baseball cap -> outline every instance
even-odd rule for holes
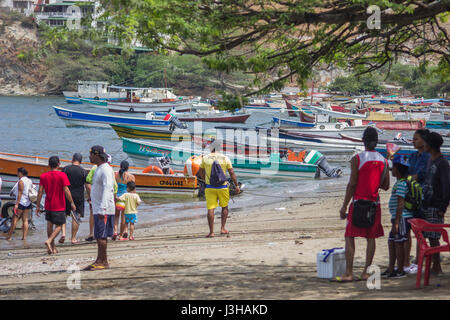
[[[212,141],[209,146],[210,150],[210,151],[217,150],[215,151],[220,151],[222,147],[222,143],[220,141],[215,139],[215,140]]]
[[[397,155],[399,154],[395,155],[392,161],[393,164],[397,164],[397,163],[408,167],[410,166],[408,157],[407,157],[403,155]]]
[[[96,154],[94,155],[98,155],[104,160],[102,161],[107,161],[107,155],[103,146],[97,145],[96,145],[92,147],[91,146],[90,153]]]

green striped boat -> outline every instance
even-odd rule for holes
[[[316,177],[319,170],[317,165],[300,162],[281,159],[279,153],[272,153],[270,157],[262,158],[251,157],[232,154],[226,154],[231,160],[234,170],[238,176],[245,177],[263,177],[287,179],[312,178]],[[209,152],[193,145],[184,143],[173,146],[160,144],[149,141],[122,138],[123,144],[123,151],[128,154],[137,165],[146,167],[148,165],[150,157],[157,157],[168,156],[172,161],[172,165],[179,167],[184,167],[186,160],[195,155],[209,154]],[[313,154],[309,160],[309,162],[314,162]]]
[[[88,99],[84,98],[80,98],[79,100],[83,103],[89,104],[90,105],[94,107],[101,107],[106,108],[107,106],[107,101],[103,100]]]

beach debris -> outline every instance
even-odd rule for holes
[[[306,203],[300,203],[299,206],[312,205],[317,203],[315,202],[310,202]]]
[[[304,235],[298,235],[300,236],[296,239],[311,239],[312,237],[313,236],[306,234],[302,234]]]
[[[283,211],[287,209],[285,207],[281,207],[279,208],[275,208],[275,210]]]
[[[303,244],[303,241],[299,240],[295,240],[295,244]]]
[[[268,246],[272,246],[276,245],[276,243],[270,242],[269,241]]]
[[[8,256],[13,256],[13,254],[14,253],[10,252],[9,251]]]

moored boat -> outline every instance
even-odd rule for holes
[[[198,113],[190,115],[185,115],[181,113],[175,115],[180,121],[189,122],[199,121],[208,122],[231,123],[245,123],[250,116],[250,114],[244,113],[237,113],[235,114],[218,112],[220,113]]]
[[[143,118],[119,116],[115,116],[106,114],[100,114],[77,111],[55,106],[54,109],[58,117],[66,122],[66,126],[74,126],[97,127],[109,128],[109,124],[133,125],[138,126],[158,128],[169,128],[170,121],[158,120],[150,120]]]
[[[237,155],[227,154],[237,175],[243,177],[262,177],[288,179],[313,178],[318,174],[318,167],[315,165],[294,161],[288,161],[281,159],[279,153],[273,153],[267,158],[262,158],[241,156]],[[155,143],[147,141],[122,138],[123,142],[123,151],[127,153],[134,162],[146,165],[150,157],[156,157],[167,156],[172,159],[172,164],[184,167],[186,160],[195,155],[199,155],[210,152],[204,152],[202,148],[196,148],[189,144],[172,146]]]
[[[136,167],[130,167],[129,172],[135,176],[136,188],[137,192],[142,195],[149,194],[157,194],[180,195],[195,196],[197,193],[197,181],[196,177],[189,176],[185,176],[181,173],[171,174],[143,173],[144,168]],[[17,171],[18,167],[24,167],[27,169],[29,178],[32,179],[33,183],[38,183],[40,177],[42,173],[49,171],[48,162],[48,158],[34,156],[14,154],[0,152],[0,175],[3,181],[3,186],[8,188],[13,187],[18,180]],[[82,163],[82,167],[86,170],[90,169],[92,165],[88,163]],[[60,160],[62,166],[68,165],[72,162],[68,160]],[[111,165],[116,172],[120,169],[118,165]]]
[[[441,121],[427,121],[426,124],[426,128],[435,129],[450,129],[450,121],[448,120],[445,120]]]
[[[119,125],[109,124],[116,132],[119,137],[131,138],[136,139],[148,139],[161,140],[174,141],[191,140],[191,134],[187,129],[173,131],[160,129],[148,128],[133,126]]]
[[[311,128],[315,127],[315,123],[298,121],[296,120],[286,119],[274,116],[273,118],[272,116],[273,122],[273,123],[281,127],[290,127],[307,128]]]

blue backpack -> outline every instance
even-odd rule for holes
[[[215,187],[222,186],[227,180],[227,179],[223,171],[221,166],[217,160],[214,160],[213,164],[212,165],[210,179],[210,185],[215,186]]]

